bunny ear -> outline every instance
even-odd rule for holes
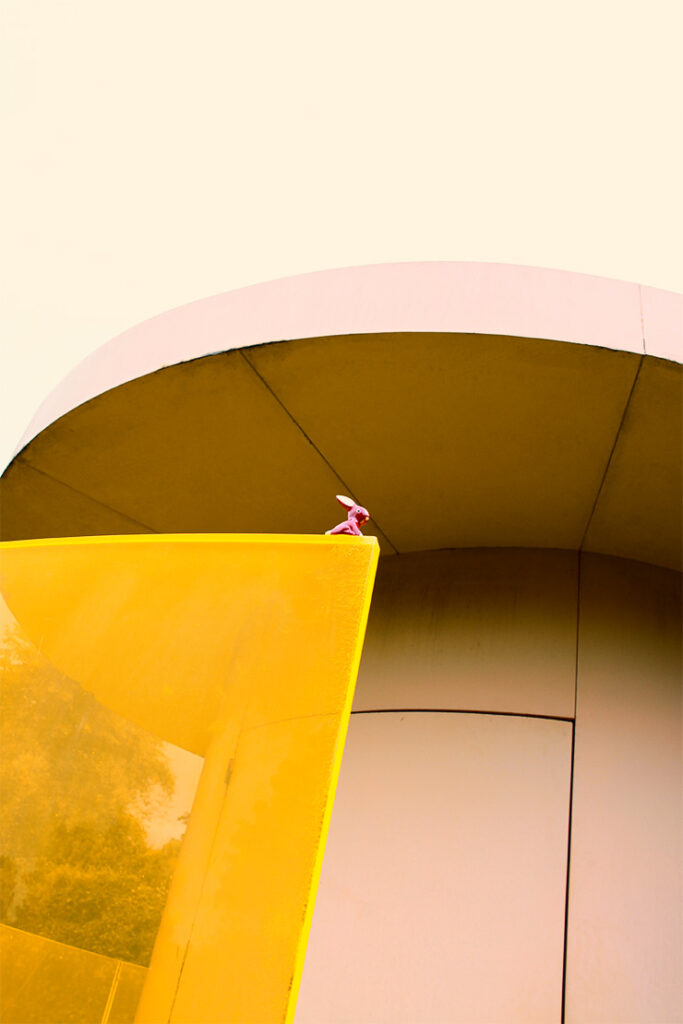
[[[348,509],[350,509],[355,506],[356,503],[350,498],[343,495],[336,495],[336,498],[339,503]]]

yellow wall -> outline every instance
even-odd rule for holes
[[[2,959],[2,984],[0,988],[0,1020],[6,1024],[124,1024],[132,1022],[146,974],[146,968],[96,954],[0,924],[0,955]]]

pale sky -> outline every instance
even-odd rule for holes
[[[348,0],[343,4],[307,0],[5,0],[3,75],[5,80],[3,390],[0,430],[0,461],[3,467],[38,404],[78,361],[119,332],[166,309],[215,293],[277,277],[355,264],[421,260],[469,260],[524,264],[580,271],[683,292],[680,132],[680,0],[583,0],[562,4],[541,0],[420,0]]]

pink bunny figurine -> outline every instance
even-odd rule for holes
[[[367,509],[355,503],[352,499],[342,495],[336,495],[336,499],[348,510],[347,520],[337,525],[330,530],[326,531],[326,535],[335,535],[344,534],[356,536],[363,536],[359,526],[364,524],[369,521],[370,517]]]

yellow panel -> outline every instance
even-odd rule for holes
[[[147,972],[147,968],[106,957],[72,946],[0,924],[0,959],[2,963],[2,983],[0,987],[0,1024],[132,1024]]]
[[[683,898],[681,868],[683,829],[681,810],[681,580],[679,574],[634,562],[589,555],[582,556],[577,709],[567,959],[567,1019],[569,1023],[631,1021],[653,1024],[680,1021],[683,978],[681,952]]]
[[[2,961],[2,984],[0,988],[0,1021],[4,1024],[100,1024],[117,974],[118,961],[0,924],[0,957]],[[132,1015],[122,1019],[119,1024],[130,1024]]]
[[[644,359],[607,474],[585,541],[585,549],[653,563],[680,570],[683,538],[682,501],[683,466],[683,367],[652,357]]]
[[[97,954],[148,965],[201,767],[201,758],[159,740],[101,704],[77,683],[57,671],[24,636],[0,599],[0,833],[3,839],[0,860],[0,919],[9,926]],[[61,988],[65,1015],[71,998],[67,976]]]
[[[123,963],[121,969],[116,989],[112,1001],[107,1024],[132,1024],[139,1001],[141,993],[147,973],[147,969],[133,964]]]
[[[361,621],[361,607],[356,605],[353,623],[349,602],[357,602],[368,582],[369,564],[378,552],[374,538],[181,535],[12,542],[0,546],[3,593],[17,620],[55,666],[93,692],[105,704],[164,739],[203,756],[225,705],[255,677],[273,680],[248,707],[249,724],[314,713],[325,714],[336,709],[347,684],[348,647]],[[338,616],[346,617],[346,634],[340,626]]]
[[[574,714],[578,555],[573,552],[527,550],[480,549],[416,553],[380,561],[354,704],[354,710],[408,708],[500,711],[568,717]]]
[[[238,741],[212,847],[208,869],[185,958],[182,979],[169,1019],[173,1022],[223,1021],[256,1024],[285,1019],[296,965],[282,952],[298,947],[303,909],[310,905],[308,894],[316,867],[317,841],[323,828],[323,810],[335,765],[335,748],[339,727],[339,714],[291,720],[246,730]],[[169,953],[175,952],[180,929],[171,909],[162,927],[173,928],[175,943],[168,942]],[[143,1001],[138,1020],[156,1020]],[[152,970],[162,968],[162,955],[152,962]]]
[[[339,537],[187,536],[98,538],[10,543],[2,546],[2,585],[14,614],[54,663],[94,691],[104,702],[164,737],[207,756],[138,1013],[139,1021],[214,1022],[218,1020],[291,1021],[363,638],[378,553],[376,540]],[[259,954],[258,986],[253,981],[254,957]],[[232,969],[226,984],[226,955]]]
[[[508,337],[395,334],[305,340],[250,349],[247,356],[357,496],[368,507],[399,552],[449,547],[514,546],[574,548],[579,545],[615,438],[638,365],[638,356],[584,346]]]

